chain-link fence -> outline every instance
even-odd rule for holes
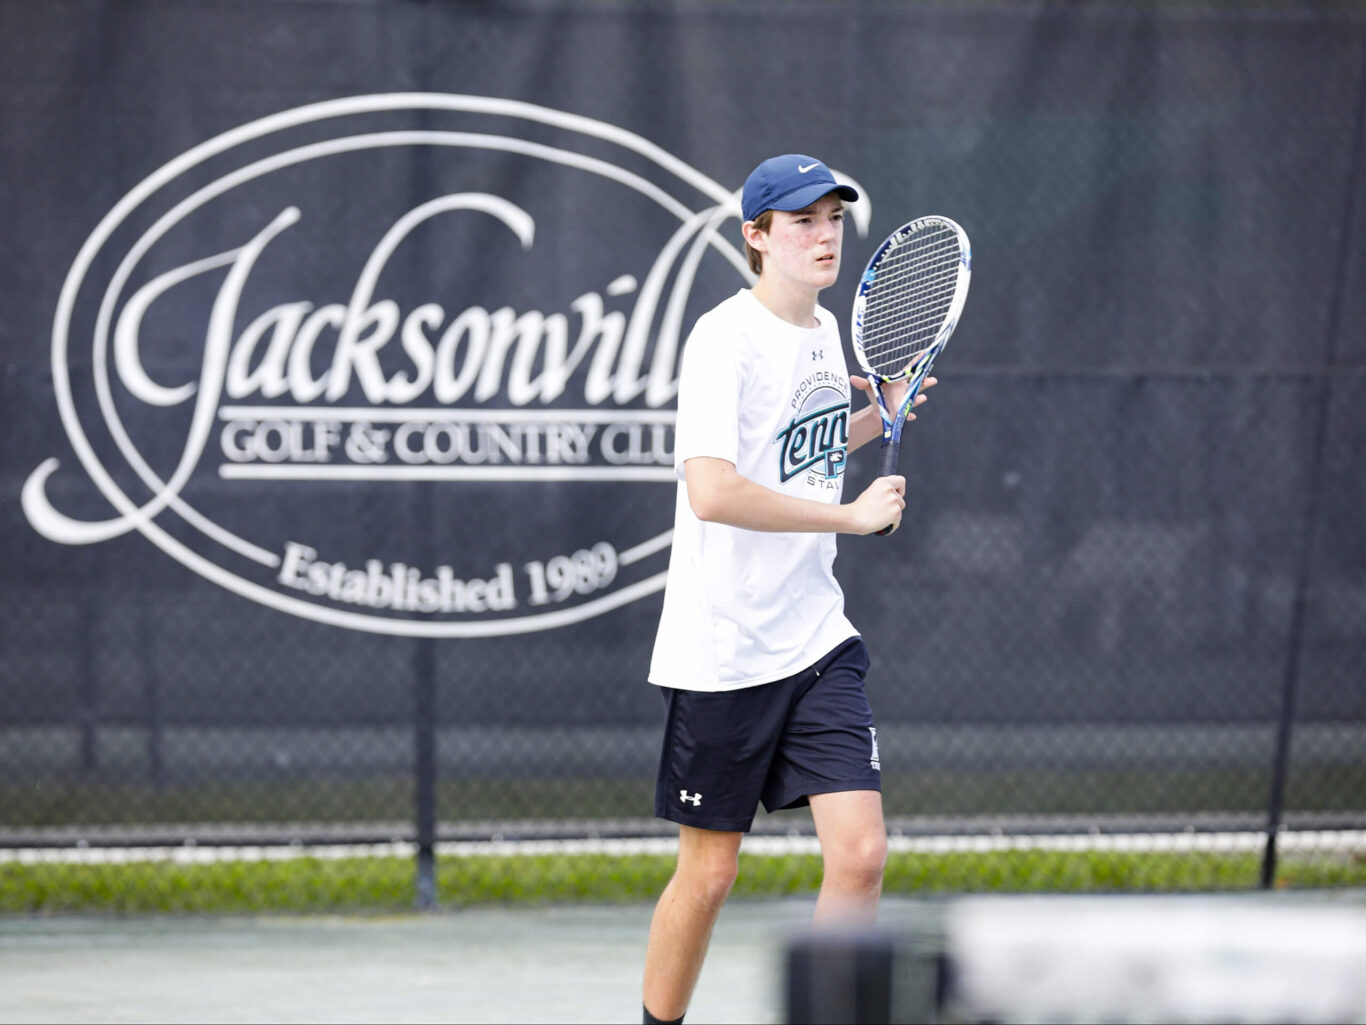
[[[946,213],[974,239],[974,290],[934,392],[905,445],[909,527],[890,539],[842,539],[837,571],[875,662],[870,676],[892,845],[888,891],[1208,889],[1359,884],[1366,869],[1366,551],[1356,519],[1362,502],[1366,21],[1355,7],[1085,6],[799,4],[211,5],[0,6],[6,56],[3,213],[15,251],[4,320],[0,765],[0,904],[6,906],[303,907],[538,897],[649,898],[667,879],[669,825],[649,818],[663,708],[646,681],[672,514],[672,344],[700,312],[744,283],[724,198],[769,151],[809,150],[858,181],[866,201],[851,219],[841,283],[822,300],[839,312],[875,242],[910,215]],[[808,815],[759,817],[739,886],[774,894],[816,886],[820,868]],[[873,475],[872,453],[851,456],[846,495]],[[763,71],[736,57],[758,37],[777,55]]]

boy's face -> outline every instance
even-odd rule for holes
[[[838,276],[842,246],[844,206],[838,195],[828,194],[809,206],[796,212],[773,211],[770,231],[761,235],[763,258],[763,275],[780,277],[793,284],[819,290],[834,284]]]

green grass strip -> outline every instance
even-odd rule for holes
[[[413,859],[393,857],[326,859],[301,857],[282,861],[228,861],[198,864],[159,862],[116,864],[0,864],[0,913],[183,912],[198,913],[384,911],[412,909],[415,899]],[[897,853],[888,858],[885,893],[913,896],[971,893],[1187,892],[1255,889],[1259,883],[1259,855],[1188,852],[1088,852],[1010,851],[944,854]],[[447,857],[438,861],[438,902],[445,907],[495,904],[650,901],[659,895],[673,870],[673,857],[656,855],[579,855]],[[821,883],[821,860],[817,855],[742,855],[734,897],[765,898],[814,893]],[[1289,888],[1366,887],[1366,863],[1359,859],[1321,857],[1283,860],[1276,884]]]

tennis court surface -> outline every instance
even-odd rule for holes
[[[15,917],[0,920],[0,1022],[638,1022],[640,980],[650,904],[449,910],[426,915],[213,917],[176,915]],[[887,898],[879,932],[897,943],[892,1020],[922,1021],[935,1014],[921,952],[948,952],[960,985],[957,1020],[1274,1021],[1366,1021],[1366,981],[1358,970],[1366,951],[1366,890],[1203,895]],[[785,960],[790,942],[806,933],[813,905],[811,898],[731,902],[721,915],[688,1018],[691,1023],[785,1022]],[[840,999],[826,958],[827,979],[814,988]]]
[[[479,909],[384,917],[67,916],[0,919],[0,1022],[639,1022],[640,982],[651,905]],[[812,901],[737,902],[722,913],[689,1019],[698,1022],[776,1022],[782,1019],[781,960],[786,937],[810,919]]]

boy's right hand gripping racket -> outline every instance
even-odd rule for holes
[[[909,222],[888,237],[871,258],[859,284],[852,312],[852,341],[857,360],[866,373],[876,395],[883,426],[878,477],[896,473],[903,427],[924,381],[955,328],[965,302],[971,275],[971,252],[968,238],[956,221],[932,215]],[[895,416],[889,411],[880,385],[904,379],[909,383],[903,400]],[[890,525],[878,532],[879,536],[892,532]]]

